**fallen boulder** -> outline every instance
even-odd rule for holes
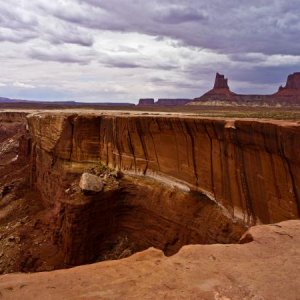
[[[83,173],[80,180],[79,186],[82,192],[85,193],[89,194],[92,193],[97,193],[102,191],[104,185],[102,179],[99,177],[95,175],[88,173]]]

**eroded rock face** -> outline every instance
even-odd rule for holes
[[[35,184],[40,189],[44,199],[53,205],[53,200],[61,197],[55,186],[62,185],[58,174],[72,172],[81,173],[84,167],[100,162],[129,174],[146,175],[182,189],[201,192],[227,209],[232,218],[237,218],[248,224],[259,222],[268,223],[297,218],[299,214],[300,163],[298,153],[300,137],[299,124],[278,121],[262,122],[251,120],[239,120],[233,121],[193,118],[114,116],[105,115],[101,116],[52,115],[42,114],[29,117],[29,125],[34,144],[35,152],[36,175]],[[52,195],[51,199],[46,195]]]
[[[248,226],[243,221],[232,218],[227,211],[206,196],[198,192],[183,191],[166,183],[165,179],[160,180],[141,177],[136,177],[134,173],[125,175],[100,163],[99,152],[101,145],[98,133],[101,117],[81,116],[79,124],[76,120],[78,116],[70,114],[46,114],[46,118],[39,116],[33,116],[34,122],[29,124],[30,134],[23,135],[8,154],[13,156],[19,154],[19,159],[26,164],[26,174],[21,165],[13,164],[8,159],[8,167],[13,169],[12,180],[17,174],[28,183],[21,192],[22,199],[17,207],[22,213],[12,212],[12,222],[3,224],[4,235],[3,244],[10,243],[11,248],[5,247],[5,263],[0,273],[42,271],[73,266],[102,260],[122,258],[153,246],[163,250],[166,255],[174,255],[184,244],[199,243],[207,244],[216,243],[230,243],[237,242]],[[14,192],[14,186],[6,185],[0,192],[6,203]],[[8,139],[19,125],[10,120],[11,124]],[[21,122],[22,127],[27,133],[25,124]],[[5,183],[1,177],[0,184]]]
[[[22,231],[19,236],[14,236],[21,244],[24,237],[30,237],[39,244],[26,249],[25,261],[23,247],[18,248],[18,263],[12,271],[45,271],[48,267],[57,268],[67,267],[101,260],[122,258],[152,246],[161,249],[167,255],[172,255],[186,244],[236,243],[248,226],[261,222],[268,223],[299,217],[299,163],[297,152],[299,141],[299,124],[294,122],[208,119],[194,117],[109,115],[89,115],[41,113],[28,116],[30,139],[19,144],[25,157],[29,168],[31,189],[38,193],[31,198],[44,208],[27,228],[27,233]],[[99,193],[86,195],[80,192],[79,184],[82,173],[88,173],[101,177],[105,185]],[[124,176],[120,178],[114,170],[121,170]],[[44,240],[36,239],[36,235],[47,238]]]

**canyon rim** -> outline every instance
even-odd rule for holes
[[[0,81],[0,299],[52,299],[193,299],[216,300],[300,300],[300,49],[299,4],[294,1],[273,0],[269,1],[166,0],[162,1],[110,0],[39,0],[25,1],[0,1],[0,62],[2,74]]]

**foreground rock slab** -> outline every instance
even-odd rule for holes
[[[300,221],[294,220],[272,225],[264,225],[252,227],[244,237],[243,244],[233,245],[196,245],[183,247],[179,253],[171,257],[165,257],[161,251],[152,248],[134,255],[129,258],[117,261],[110,261],[77,267],[72,269],[41,273],[29,274],[15,274],[0,276],[0,294],[3,299],[163,299],[269,299],[299,299],[300,291]]]

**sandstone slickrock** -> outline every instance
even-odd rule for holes
[[[291,300],[298,299],[300,292],[300,253],[299,246],[300,240],[299,221],[288,221],[277,224],[252,227],[247,234],[252,242],[238,245],[192,245],[183,247],[178,254],[168,258],[160,251],[152,248],[122,260],[105,262],[58,271],[30,274],[13,274],[0,277],[0,292],[4,299],[74,299],[201,299],[205,300],[218,299],[227,299],[238,300],[242,299]]]
[[[83,173],[80,180],[79,185],[80,189],[85,193],[97,193],[103,190],[103,182],[100,177],[97,176],[89,173]]]

